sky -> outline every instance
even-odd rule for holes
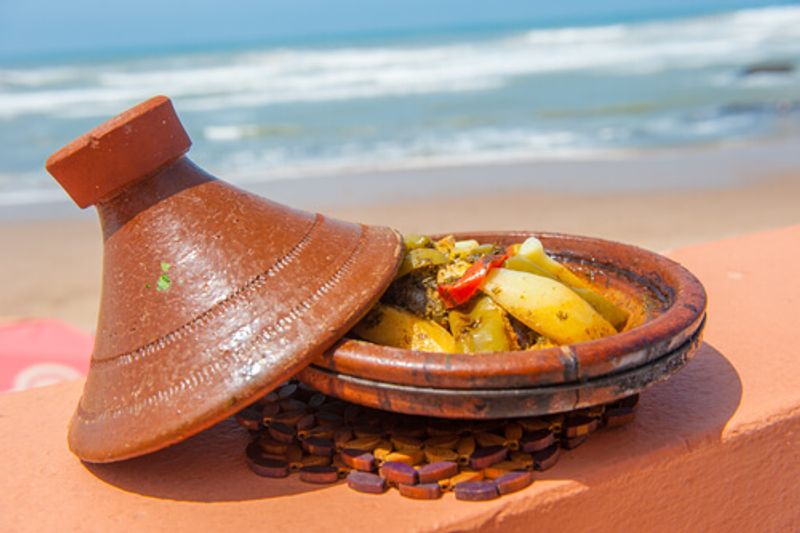
[[[0,0],[0,56],[8,57],[101,50],[150,49],[165,47],[266,42],[348,34],[521,23],[549,24],[563,20],[583,20],[636,17],[681,11],[688,12],[794,2],[749,0],[565,0],[558,1],[506,0],[499,2],[483,0],[276,0],[196,0],[179,2],[166,0],[139,0],[124,2],[108,0]]]

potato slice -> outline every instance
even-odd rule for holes
[[[443,328],[434,322],[417,316],[405,310],[389,305],[378,304],[369,313],[353,330],[362,339],[379,344],[408,349],[424,351],[453,353],[457,352],[455,342],[452,335]]]
[[[560,344],[570,344],[608,336],[616,333],[614,327],[607,321],[589,304],[568,287],[550,278],[503,268],[499,268],[491,271],[481,288],[483,292],[509,313],[536,332],[549,338]]]
[[[541,242],[536,237],[531,237],[521,244],[518,251],[519,255],[514,258],[516,262],[507,266],[512,269],[530,272],[555,279],[568,286],[586,301],[619,331],[624,328],[629,317],[629,313],[600,294],[586,281],[574,273],[568,268],[550,257],[545,251]]]

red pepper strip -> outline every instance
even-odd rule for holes
[[[501,267],[508,257],[508,252],[500,254],[483,257],[471,265],[459,279],[452,283],[439,285],[438,292],[444,301],[447,308],[452,308],[462,304],[470,300],[479,289],[489,273],[491,269]]]

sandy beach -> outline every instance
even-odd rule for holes
[[[270,198],[302,208],[360,222],[393,226],[403,232],[437,232],[498,229],[533,229],[590,235],[631,243],[662,252],[679,246],[800,222],[800,151],[795,140],[763,145],[647,154],[618,160],[530,162],[402,170],[277,181],[243,187]],[[102,252],[100,229],[93,210],[79,211],[74,205],[64,202],[48,206],[3,207],[0,216],[0,245],[3,251],[0,274],[5,281],[0,296],[0,317],[57,317],[90,332],[94,329],[99,293]],[[192,154],[201,165],[203,154]]]

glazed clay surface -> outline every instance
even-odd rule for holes
[[[232,414],[296,373],[343,335],[367,311],[391,281],[403,251],[398,233],[390,229],[349,223],[293,209],[244,192],[204,172],[184,156],[189,142],[168,98],[158,96],[130,110],[71,143],[49,159],[47,167],[81,207],[95,203],[103,229],[104,265],[100,310],[90,372],[69,430],[70,448],[84,460],[98,462],[118,460],[144,454],[183,440]]]

